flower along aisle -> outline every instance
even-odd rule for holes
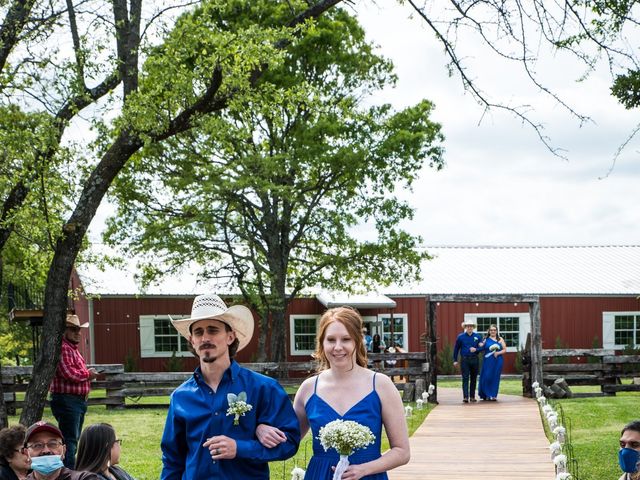
[[[567,447],[566,442],[566,429],[559,420],[559,415],[543,394],[543,390],[538,382],[533,382],[532,387],[537,399],[539,406],[551,432],[554,436],[555,441],[552,442],[549,447],[551,454],[551,458],[555,466],[556,474],[556,480],[565,480],[573,478],[568,469],[568,464],[567,455],[564,453]]]

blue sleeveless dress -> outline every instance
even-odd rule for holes
[[[503,355],[499,355],[497,358],[493,355],[483,358],[482,370],[481,371],[478,391],[479,395],[483,400],[491,398],[497,398],[498,394],[502,369],[504,360]],[[501,348],[500,343],[488,337],[483,348],[483,353],[488,354],[492,345],[496,344]]]
[[[316,480],[332,480],[333,472],[331,467],[335,467],[339,460],[339,455],[335,449],[324,450],[318,438],[320,428],[330,422],[338,419],[355,421],[370,428],[375,437],[375,442],[363,449],[359,449],[349,456],[349,464],[362,464],[381,457],[382,411],[381,401],[375,389],[375,374],[373,375],[373,390],[341,416],[326,402],[316,393],[318,376],[314,386],[314,391],[305,406],[306,415],[313,435],[313,454],[306,471],[305,478]],[[362,480],[388,480],[386,472],[362,477]]]

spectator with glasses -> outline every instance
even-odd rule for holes
[[[76,465],[76,469],[96,473],[101,480],[135,480],[126,471],[117,465],[120,460],[122,439],[117,439],[115,429],[110,424],[104,423],[99,423],[88,426],[84,429],[80,437],[78,448],[78,453]]]
[[[0,430],[0,480],[24,480],[30,469],[31,460],[24,447],[23,448],[26,430],[23,425],[17,425]]]
[[[58,423],[66,445],[67,453],[64,463],[68,469],[74,469],[77,443],[82,428],[87,407],[87,399],[89,394],[91,381],[97,377],[98,373],[94,368],[87,368],[86,363],[78,349],[81,338],[81,329],[88,327],[88,322],[81,325],[77,315],[67,315],[65,332],[63,337],[61,354],[54,378],[50,387],[51,397],[50,406],[52,412]]]
[[[62,433],[59,428],[52,424],[44,421],[39,421],[28,428],[25,435],[25,441],[24,445],[31,459],[31,464],[32,472],[27,476],[27,480],[99,480],[95,473],[88,472],[80,472],[68,469],[64,466],[63,461],[66,451],[66,447],[64,442]]]

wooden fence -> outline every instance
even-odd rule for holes
[[[542,349],[543,365],[543,382],[545,386],[550,387],[555,383],[565,381],[567,386],[578,385],[600,386],[600,392],[586,393],[573,393],[574,397],[614,395],[618,392],[631,391],[640,391],[640,383],[622,383],[623,379],[640,377],[640,355],[616,355],[616,350],[600,349]],[[528,371],[523,376],[523,390],[525,394],[531,396],[531,375]],[[527,350],[523,354],[523,360],[526,360]]]
[[[144,407],[165,407],[168,403],[156,404],[147,402],[136,404],[137,400],[146,397],[162,397],[170,395],[173,390],[191,376],[193,372],[125,372],[122,364],[106,365],[90,365],[101,372],[100,377],[92,383],[92,390],[105,389],[105,396],[92,395],[89,399],[89,405],[104,405],[110,409]],[[398,380],[398,388],[404,391],[405,401],[412,401],[415,396],[420,396],[425,387],[424,375],[429,369],[424,352],[399,353],[369,354],[372,370],[381,371]],[[287,362],[281,363],[270,362],[266,363],[243,363],[242,366],[275,378],[284,386],[298,384],[305,378],[313,374],[316,368],[316,362]],[[2,385],[8,410],[14,412],[24,404],[16,393],[25,392],[32,373],[32,366],[2,367]],[[135,400],[127,403],[126,399]]]

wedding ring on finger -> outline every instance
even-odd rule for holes
[[[215,453],[216,455],[220,455],[220,449],[218,448],[216,448]]]

